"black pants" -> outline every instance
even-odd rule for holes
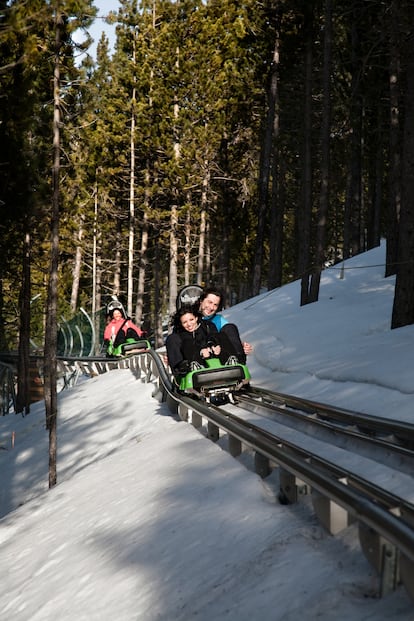
[[[194,347],[194,351],[187,351],[187,347],[183,347],[183,341],[181,334],[172,332],[167,338],[166,344],[168,360],[170,368],[175,371],[183,360],[187,360],[190,362],[195,360],[201,364],[203,364],[203,360]]]
[[[226,323],[221,329],[220,334],[225,334],[231,344],[232,354],[236,355],[240,363],[245,364],[246,362],[246,357],[240,337],[238,329],[236,325],[231,323]]]

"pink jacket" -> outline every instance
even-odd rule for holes
[[[113,319],[109,322],[105,328],[104,335],[104,341],[114,341],[118,332],[122,328],[126,335],[128,329],[130,328],[136,331],[138,336],[139,337],[143,335],[143,331],[130,320],[125,321],[124,317],[117,320]]]

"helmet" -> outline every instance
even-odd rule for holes
[[[182,288],[178,294],[176,301],[176,309],[179,310],[183,306],[192,306],[199,300],[201,295],[203,292],[203,288],[198,285],[187,285]]]
[[[124,318],[128,318],[124,307],[122,303],[118,300],[116,296],[112,296],[111,300],[107,305],[106,311],[107,315],[111,316],[112,318],[113,312],[116,308],[117,309],[121,312]]]

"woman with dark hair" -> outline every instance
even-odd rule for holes
[[[237,360],[230,342],[225,335],[221,335],[213,323],[207,320],[203,320],[200,312],[191,306],[182,306],[173,317],[173,332],[167,337],[166,346],[169,365],[174,375],[178,378],[185,376],[189,371],[207,366],[205,360],[211,357],[219,357],[221,364],[237,364]]]

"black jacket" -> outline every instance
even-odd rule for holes
[[[211,345],[216,345],[218,342],[218,332],[216,327],[212,322],[203,320],[194,332],[183,331],[177,332],[180,340],[180,351],[182,355],[182,359],[190,361],[196,361],[203,364],[203,360],[200,354],[200,350]]]

